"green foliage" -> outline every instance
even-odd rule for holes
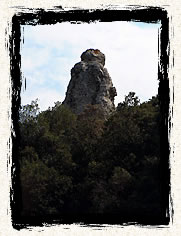
[[[34,100],[36,101],[32,101],[30,105],[28,104],[21,107],[20,114],[19,113],[20,118],[20,122],[23,123],[27,123],[32,120],[35,120],[37,116],[38,112],[39,114],[38,99]]]
[[[140,101],[138,97],[136,95],[135,97],[135,92],[129,92],[129,93],[126,97],[125,95],[125,100],[121,103],[118,104],[118,110],[120,107],[120,109],[124,107],[124,108],[129,107],[131,107],[136,106],[140,104]]]
[[[38,160],[36,161],[32,161],[31,163],[27,161],[23,166],[21,170],[21,179],[22,189],[23,207],[24,209],[23,214],[38,215],[48,214],[49,215],[54,214],[58,214],[60,210],[62,210],[64,202],[65,195],[71,190],[72,184],[71,177],[67,176],[61,175],[52,167],[47,167],[42,161]]]
[[[159,177],[160,133],[159,126],[160,115],[158,97],[153,97],[147,102],[141,103],[138,97],[131,91],[123,102],[119,104],[116,110],[109,118],[105,120],[98,105],[88,105],[83,113],[77,116],[66,107],[59,102],[55,103],[54,107],[42,112],[39,111],[37,100],[28,105],[22,107],[20,113],[20,130],[21,134],[20,155],[20,162],[23,206],[22,215],[36,215],[70,213],[105,213],[130,212],[138,211],[159,212],[160,208],[159,202],[160,196]]]

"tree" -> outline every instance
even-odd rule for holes
[[[35,99],[37,100],[31,102],[31,104],[28,104],[21,107],[19,113],[19,120],[21,140],[21,146],[33,146],[34,142],[35,143],[38,136],[38,129],[37,118],[40,110],[37,101],[38,103],[38,99]]]
[[[123,107],[129,107],[136,106],[140,104],[140,100],[139,100],[138,96],[136,96],[135,92],[129,92],[129,93],[126,97],[125,95],[125,100],[121,103],[119,103],[117,109],[121,109]]]
[[[23,210],[22,215],[37,216],[60,214],[63,209],[65,199],[67,194],[71,191],[72,185],[72,181],[70,177],[64,175],[60,175],[53,167],[48,167],[40,160],[29,162],[27,160],[21,168],[21,182],[22,188]]]
[[[19,114],[20,119],[20,123],[29,123],[27,122],[31,121],[35,120],[37,116],[39,113],[40,107],[39,109],[38,103],[38,99],[35,100],[30,103],[32,104],[29,104],[21,106]]]

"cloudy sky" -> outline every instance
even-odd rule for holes
[[[124,96],[134,90],[141,101],[145,101],[157,94],[158,90],[158,32],[160,24],[137,23],[131,22],[100,22],[92,23],[72,24],[66,22],[53,25],[43,25],[29,26],[31,25],[22,26],[22,33],[24,40],[21,47],[23,83],[21,97],[23,105],[31,103],[32,100],[39,99],[39,104],[42,111],[54,105],[55,102],[64,100],[67,87],[70,80],[70,71],[74,64],[80,61],[80,55],[87,49],[92,48],[101,50],[106,55],[106,62],[105,66],[108,70],[118,94],[115,100],[115,105],[124,100]],[[26,90],[25,87],[25,77],[26,79]]]

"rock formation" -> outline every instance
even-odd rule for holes
[[[83,111],[85,107],[89,104],[95,105],[96,104],[100,105],[102,111],[105,116],[109,115],[115,108],[114,103],[114,98],[117,94],[116,95],[116,90],[113,86],[112,81],[106,68],[104,68],[105,62],[105,55],[97,49],[96,50],[92,49],[89,49],[82,53],[81,58],[81,62],[75,64],[75,65],[71,70],[71,79],[68,86],[65,99],[63,104],[69,107],[74,113],[79,114]]]

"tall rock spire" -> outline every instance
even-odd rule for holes
[[[79,114],[83,111],[87,104],[91,104],[93,105],[98,104],[100,107],[104,115],[105,116],[109,115],[115,108],[114,103],[114,97],[117,95],[115,87],[113,87],[112,81],[106,68],[104,67],[105,63],[105,55],[97,49],[89,49],[82,53],[81,58],[81,62],[75,64],[71,71],[71,79],[67,88],[66,97],[63,104],[69,107],[74,113]]]

